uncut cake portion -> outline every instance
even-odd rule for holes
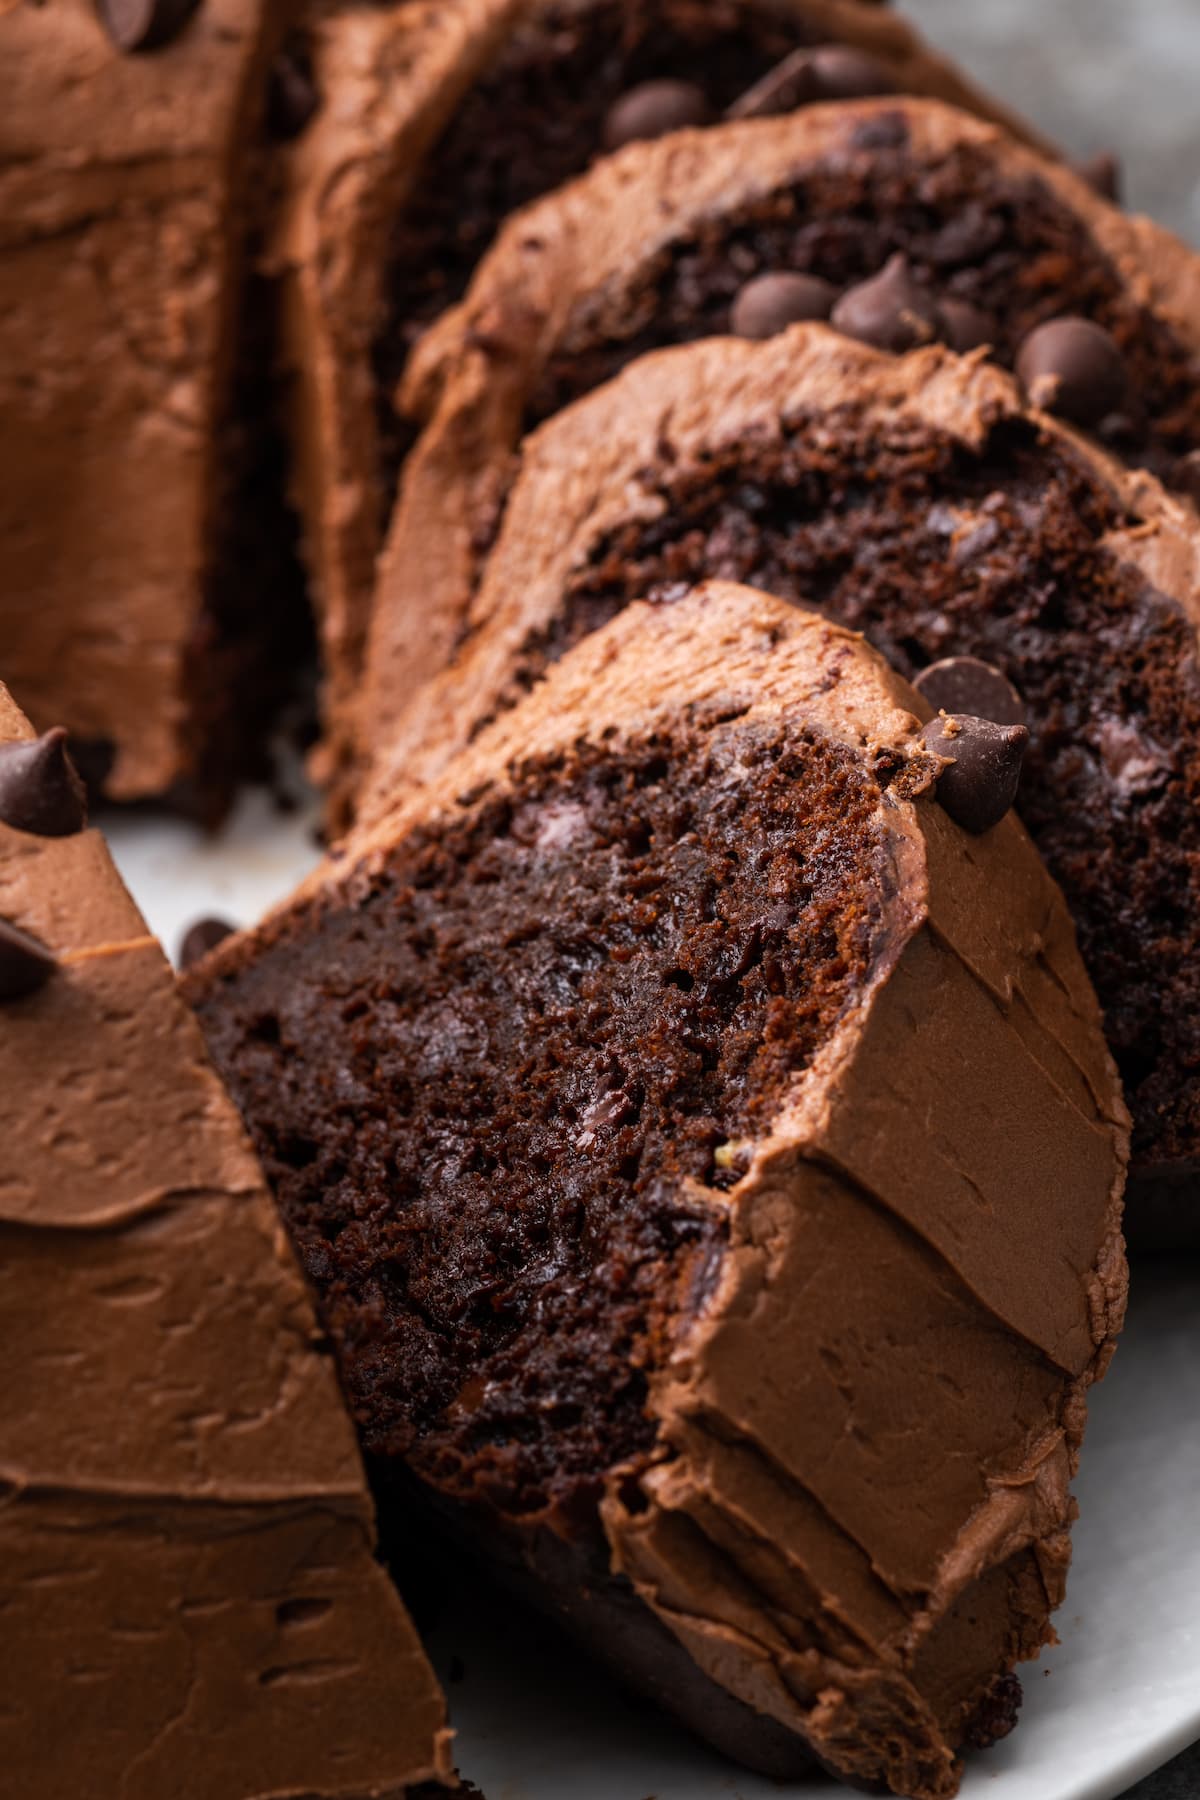
[[[511,221],[479,268],[465,299],[433,325],[413,354],[398,402],[410,420],[428,426],[411,456],[378,579],[372,664],[396,647],[358,720],[367,752],[418,683],[450,654],[463,627],[482,551],[493,533],[521,437],[650,349],[718,334],[764,339],[800,319],[833,317],[837,329],[886,349],[910,349],[937,339],[1018,369],[1039,400],[1100,436],[1115,456],[1186,490],[1200,479],[1200,257],[1169,233],[1106,204],[1080,177],[988,123],[937,102],[894,98],[814,106],[792,116],[739,123],[629,148]],[[1054,388],[1055,368],[1078,376]]]
[[[957,1790],[960,1752],[1010,1729],[1019,1692],[1011,1667],[1047,1641],[1066,1573],[1073,1475],[1090,1382],[1105,1369],[1122,1315],[1125,1112],[1065,909],[987,762],[968,753],[994,726],[921,724],[922,703],[857,636],[773,598],[716,583],[665,607],[634,606],[579,646],[428,789],[346,844],[262,929],[225,943],[186,980],[214,1057],[242,1110],[321,1303],[380,1502],[400,1516],[435,1517],[691,1725],[745,1762],[788,1774],[811,1752],[840,1774],[925,1798]],[[985,805],[962,830],[963,779]],[[1002,759],[1019,753],[1024,733],[999,732]]]
[[[563,651],[638,596],[676,593],[708,575],[747,580],[861,630],[909,677],[950,656],[971,655],[997,667],[1023,698],[1032,737],[1017,807],[1070,903],[1135,1120],[1131,1231],[1170,1242],[1200,1234],[1200,904],[1193,872],[1200,849],[1200,528],[1192,508],[1026,403],[1002,370],[936,347],[897,358],[811,324],[759,344],[724,338],[655,353],[555,417],[526,440],[493,549],[479,561],[465,616],[459,567],[450,566],[412,514],[406,554],[430,576],[402,622],[381,617],[365,695],[380,751],[365,813],[387,806],[399,783],[427,778],[494,713],[537,684]],[[460,633],[450,668],[423,687],[410,678],[422,640]]]
[[[267,315],[246,266],[260,188],[254,138],[282,9],[271,0],[205,0],[189,5],[57,0],[0,8],[0,558],[0,666],[40,729],[65,724],[88,776],[118,801],[164,795],[211,817],[254,762],[261,730],[309,629],[280,503],[282,473],[269,432],[269,357],[257,334]]]
[[[122,1795],[123,1800],[220,1800],[401,1798],[411,1785],[452,1775],[443,1700],[396,1591],[373,1555],[374,1515],[353,1433],[307,1291],[236,1113],[218,1082],[166,961],[121,884],[98,832],[85,830],[82,791],[56,732],[37,739],[0,686],[0,1360],[6,1373],[0,1411],[0,1754],[6,1792],[40,1800]]]
[[[896,18],[850,0],[546,0],[405,0],[400,4],[336,4],[314,8],[293,39],[315,107],[286,157],[284,203],[272,258],[281,278],[285,359],[291,368],[296,490],[324,644],[327,713],[336,727],[355,690],[377,554],[413,432],[394,409],[393,394],[414,341],[462,292],[507,215],[577,175],[620,142],[719,119],[729,111],[779,111],[846,94],[909,92],[934,95],[996,117],[996,108]]]

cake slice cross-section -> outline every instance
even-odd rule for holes
[[[6,1376],[0,1411],[0,1750],[6,1791],[43,1800],[119,1795],[128,1800],[258,1800],[288,1794],[324,1800],[392,1799],[453,1785],[443,1698],[396,1590],[375,1555],[374,1512],[349,1418],[307,1288],[235,1110],[220,1085],[166,960],[119,880],[98,832],[83,829],[82,791],[53,736],[39,740],[0,687],[0,1356]]]
[[[954,822],[948,774],[960,762],[922,725],[929,709],[856,635],[767,595],[714,583],[668,606],[634,605],[582,643],[433,783],[348,843],[260,930],[225,942],[186,979],[213,1055],[243,1113],[323,1310],[381,1505],[398,1517],[433,1521],[706,1736],[749,1764],[789,1774],[813,1755],[840,1774],[928,1800],[957,1790],[962,1752],[1010,1729],[1019,1692],[1013,1666],[1046,1644],[1067,1571],[1074,1474],[1090,1384],[1105,1369],[1122,1316],[1125,1110],[1062,899],[1011,812],[974,836]]]

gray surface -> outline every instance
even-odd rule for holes
[[[964,64],[982,83],[1029,117],[1074,155],[1112,149],[1120,156],[1126,174],[1126,204],[1155,216],[1192,242],[1200,244],[1200,0],[909,0],[902,7],[931,41]],[[1131,1790],[1126,1800],[1200,1800],[1200,1748],[1199,1744]]]
[[[1113,149],[1120,155],[1128,174],[1127,199],[1132,207],[1152,214],[1193,242],[1200,243],[1200,0],[896,0],[932,42],[962,62],[989,88],[1028,116],[1075,155]]]

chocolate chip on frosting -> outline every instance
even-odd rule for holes
[[[937,799],[953,821],[975,836],[986,832],[1004,817],[1015,800],[1029,734],[1023,726],[1002,726],[982,718],[964,714],[942,715],[925,725],[922,735],[930,751],[953,760],[937,780]]]
[[[944,341],[956,352],[964,354],[996,341],[996,323],[989,315],[970,303],[954,297],[946,297],[937,302]]]
[[[1032,404],[1088,428],[1120,410],[1126,394],[1127,378],[1124,361],[1110,333],[1091,321],[1077,316],[1065,316],[1036,327],[1023,341],[1016,360],[1016,372]]]
[[[846,335],[883,350],[902,353],[933,341],[939,334],[938,308],[932,295],[914,280],[907,257],[902,252],[893,255],[879,274],[847,290],[833,308],[832,324]]]
[[[19,830],[45,837],[66,837],[85,828],[87,815],[85,788],[66,751],[67,732],[59,726],[33,740],[18,739],[0,745],[0,822]]]
[[[223,919],[209,915],[194,922],[185,933],[181,941],[179,953],[180,967],[185,970],[192,968],[205,956],[234,932],[235,927]]]
[[[940,660],[920,672],[912,683],[933,708],[952,714],[966,714],[1003,726],[1024,726],[1027,722],[1026,706],[1017,691],[998,668],[980,659],[969,656],[958,656]]]
[[[163,46],[177,36],[198,6],[200,0],[96,0],[99,16],[113,42],[120,50],[128,52],[148,51]]]
[[[0,1001],[19,999],[35,992],[47,981],[57,966],[56,958],[38,939],[9,921],[0,918]]]
[[[799,273],[773,272],[760,275],[747,282],[735,297],[730,316],[731,331],[737,336],[753,340],[768,339],[796,322],[828,319],[837,300],[838,290],[831,284],[817,277]]]
[[[710,117],[709,104],[702,90],[694,83],[671,79],[660,79],[643,83],[629,90],[615,101],[609,111],[603,128],[603,142],[606,150],[613,151],[636,141],[652,140],[684,128],[705,125]]]

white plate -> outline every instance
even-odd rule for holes
[[[1023,1670],[1026,1699],[1019,1730],[1006,1742],[973,1760],[963,1786],[963,1800],[1108,1800],[1200,1736],[1200,1272],[1154,1270],[1136,1284],[1131,1324],[1109,1378],[1096,1395],[1078,1492],[1081,1509],[1068,1602],[1057,1622],[1063,1644]],[[433,1627],[432,1648],[450,1695],[460,1767],[491,1800],[736,1800],[841,1800],[846,1791],[823,1779],[785,1787],[743,1774],[601,1679],[537,1626],[519,1622],[463,1585]],[[285,893],[316,860],[310,808],[281,819],[263,795],[250,795],[220,840],[208,840],[189,826],[144,815],[107,821],[116,858],[152,926],[173,951],[186,924],[208,912],[245,924]]]

